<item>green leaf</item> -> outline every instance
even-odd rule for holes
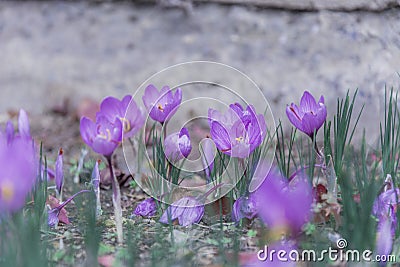
[[[112,246],[107,244],[101,243],[100,243],[98,255],[100,256],[113,253],[114,251],[115,253],[115,248]]]
[[[250,238],[252,238],[256,237],[257,233],[257,231],[252,229],[251,229],[247,232],[247,236]]]

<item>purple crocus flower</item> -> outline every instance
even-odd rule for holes
[[[115,121],[111,122],[104,116],[99,112],[95,122],[86,117],[82,117],[80,124],[80,130],[83,141],[89,146],[97,153],[101,154],[107,157],[111,156],[111,155],[118,146],[122,140],[122,124],[120,119],[115,119]]]
[[[176,132],[169,135],[165,138],[164,145],[164,152],[169,161],[175,162],[180,160],[184,158],[187,158],[190,153],[192,148],[190,140],[189,132],[186,128],[182,128],[180,132]]]
[[[390,217],[386,217],[384,220],[382,217],[378,224],[378,228],[376,236],[376,242],[375,249],[376,255],[383,255],[387,256],[391,253],[392,249],[393,241],[394,236],[392,230],[392,225],[393,221]],[[382,265],[386,267],[386,264]]]
[[[110,121],[115,121],[116,118],[120,119],[122,123],[123,133],[123,137],[126,138],[132,137],[144,124],[145,119],[144,112],[139,108],[134,100],[132,100],[132,95],[127,95],[121,100],[110,96],[106,98],[101,102],[100,109],[100,113],[104,116]]]
[[[384,190],[377,198],[374,202],[372,211],[373,215],[377,217],[378,220],[377,231],[376,249],[379,255],[385,255],[389,254],[392,248],[393,241],[397,227],[397,214],[396,216],[397,207],[400,202],[400,188],[394,188],[392,177],[388,174],[385,180],[385,184]]]
[[[388,190],[383,192],[382,192],[374,202],[373,209],[372,214],[378,218],[378,225],[384,221],[388,220],[392,222],[391,231],[394,237],[397,226],[397,219],[396,214],[397,206],[400,202],[400,192],[399,188],[392,188]]]
[[[277,229],[284,229],[290,233],[294,234],[301,230],[302,226],[310,219],[311,211],[311,206],[313,199],[312,189],[304,175],[300,174],[293,178],[290,183],[278,171],[273,169],[270,172],[256,192],[254,193],[259,203],[265,203],[265,207],[260,206],[258,213],[260,217],[272,230]]]
[[[266,126],[264,116],[255,114],[254,109],[251,105],[244,110],[240,104],[236,103],[231,105],[225,114],[222,114],[215,110],[209,108],[208,122],[209,120],[210,132],[211,136],[217,148],[222,152],[233,157],[246,158],[262,143],[266,133]]]
[[[10,123],[7,124],[5,132],[0,132],[0,188],[0,213],[13,212],[19,210],[24,206],[26,197],[33,187],[36,181],[37,167],[37,160],[35,154],[34,142],[30,136],[29,129],[29,122],[25,112],[21,110],[19,119],[20,123],[19,134],[15,135]]]
[[[80,194],[85,193],[92,192],[89,190],[81,190],[69,198],[64,202],[58,206],[52,209],[48,210],[48,223],[49,227],[54,227],[58,225],[59,221],[59,215],[62,209],[69,203],[77,196]]]
[[[155,200],[152,198],[148,198],[139,203],[136,207],[133,213],[133,215],[137,216],[150,217],[155,215],[157,211],[157,206]]]
[[[258,204],[256,198],[254,194],[250,194],[249,196],[242,196],[237,199],[234,203],[232,209],[232,220],[238,223],[241,219],[246,218],[251,220],[255,217],[258,211]]]
[[[109,166],[111,178],[112,176],[113,200],[114,211],[117,233],[117,238],[119,243],[123,243],[122,213],[121,202],[121,195],[119,185],[113,169],[112,160],[111,156],[122,140],[123,127],[121,119],[116,115],[114,121],[111,121],[106,118],[111,114],[104,114],[101,112],[96,113],[96,123],[85,117],[81,117],[80,130],[83,141],[88,145],[96,152],[105,156]]]
[[[204,214],[204,205],[200,201],[193,197],[184,197],[171,204],[163,214],[159,221],[165,224],[169,224],[169,216],[172,223],[177,219],[181,226],[187,226],[191,225],[200,221]]]
[[[149,111],[149,115],[152,119],[161,123],[162,124],[172,116],[176,111],[182,100],[182,91],[179,87],[176,91],[174,95],[169,87],[170,86],[164,86],[159,92],[154,85],[151,84],[146,87],[145,92],[142,98],[145,106]]]
[[[4,155],[0,156],[1,167],[0,170],[0,214],[7,212],[13,212],[19,210],[24,206],[27,195],[32,189],[35,183],[36,172],[31,163],[24,158],[14,154],[14,155],[8,157]],[[21,148],[20,153],[27,153],[27,150],[22,150]]]
[[[63,150],[64,149],[60,148],[59,152],[55,165],[55,178],[56,188],[59,195],[61,195],[63,184],[64,177],[63,166]]]
[[[322,95],[317,103],[314,97],[307,91],[305,91],[298,106],[293,103],[286,108],[286,113],[290,121],[295,127],[309,136],[313,139],[314,132],[317,132],[319,128],[323,125],[325,121],[327,116],[327,112],[326,107],[324,103],[324,98]]]

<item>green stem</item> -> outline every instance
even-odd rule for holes
[[[113,169],[111,155],[110,156],[106,156],[106,157],[109,167],[112,183],[113,193],[112,200],[113,198],[114,213],[116,226],[118,243],[122,244],[123,242],[123,238],[122,217],[121,198],[121,194],[119,184],[116,177]]]

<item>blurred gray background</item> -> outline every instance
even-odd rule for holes
[[[382,117],[383,98],[385,85],[399,87],[400,79],[397,73],[400,68],[400,11],[398,1],[331,1],[225,0],[191,2],[180,0],[160,0],[155,2],[145,1],[140,3],[124,2],[69,2],[55,1],[33,2],[0,2],[0,113],[22,107],[32,114],[40,114],[60,104],[68,97],[71,107],[77,107],[82,100],[88,97],[97,101],[108,95],[119,97],[134,92],[145,80],[155,73],[174,64],[196,60],[209,60],[227,64],[243,72],[256,82],[270,103],[275,119],[282,118],[286,125],[285,107],[292,102],[298,102],[304,90],[308,90],[318,97],[324,94],[330,118],[336,107],[336,97],[345,95],[348,88],[352,92],[359,87],[358,108],[364,102],[366,106],[361,125],[367,128],[371,140],[376,138],[379,128],[378,120]],[[194,114],[181,114],[183,120]],[[248,88],[243,88],[242,94],[248,94]]]

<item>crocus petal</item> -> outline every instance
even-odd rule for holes
[[[392,251],[393,239],[392,233],[391,230],[391,220],[387,219],[383,221],[378,229],[376,239],[376,254],[379,255],[383,255],[387,256]]]
[[[169,161],[174,162],[179,160],[183,158],[183,156],[180,151],[178,141],[179,143],[179,133],[177,132],[175,133],[173,133],[167,136],[164,141],[164,151],[165,155]]]
[[[299,117],[299,114],[295,111],[298,110],[297,106],[292,103],[290,106],[287,106],[286,111],[287,116],[290,122],[297,128],[301,131],[303,131],[302,118],[303,117]]]
[[[166,224],[169,224],[169,216],[172,223],[174,221],[183,213],[183,208],[174,206],[169,206],[162,215],[159,220],[159,222]]]
[[[237,121],[241,119],[241,118],[234,110],[230,108],[223,114],[217,110],[214,110],[210,108],[208,111],[208,121],[210,128],[213,121],[217,121],[223,125],[227,128],[231,128],[233,124]]]
[[[29,194],[36,182],[38,172],[37,161],[32,138],[15,138],[8,144],[3,144],[0,150],[0,214],[11,213],[17,211],[23,207],[28,194]]]
[[[311,186],[308,181],[304,173],[301,173],[292,179],[288,185],[288,191],[286,192],[290,199],[287,204],[287,217],[290,222],[292,226],[295,230],[300,231],[302,227],[306,222],[310,220],[311,214],[311,207],[313,200],[313,194]]]
[[[312,191],[310,186],[304,176],[299,176],[295,183],[288,184],[287,179],[282,176],[277,170],[272,169],[260,187],[255,193],[257,200],[261,203],[268,203],[268,206],[264,208],[260,206],[259,214],[263,221],[271,228],[285,226],[289,228],[292,232],[296,232],[300,231],[302,226],[309,220],[312,200]]]
[[[121,121],[124,138],[128,138],[131,137],[143,126],[145,118],[142,110],[138,108],[136,104],[131,95],[126,95],[122,100],[112,97],[106,97],[101,103],[100,107],[100,111],[96,114],[96,118],[104,117],[108,122],[113,122],[117,119]]]
[[[182,128],[179,134],[179,147],[180,151],[185,158],[187,158],[190,153],[192,149],[191,143],[190,140],[190,136],[188,131],[186,128]]]
[[[319,100],[318,103],[319,104],[324,104],[324,97],[321,95]]]
[[[204,214],[204,205],[203,205],[193,197],[184,197],[171,204],[163,214],[159,221],[165,224],[169,224],[168,213],[171,218],[171,222],[175,221],[177,218],[180,225],[184,226],[188,226],[199,222]]]
[[[202,218],[204,214],[204,206],[198,206],[196,207],[189,207],[185,208],[181,215],[178,217],[178,221],[181,226],[187,226],[191,225],[195,223],[199,223],[199,222]]]
[[[231,212],[232,221],[237,222],[239,222],[243,217],[242,213],[240,211],[241,202],[240,204],[241,199],[239,197],[234,203],[232,207],[232,214]]]
[[[15,134],[14,133],[14,127],[11,121],[8,121],[6,125],[6,133],[7,143],[10,144],[13,140]]]
[[[175,162],[182,159],[187,157],[190,153],[192,148],[191,144],[188,130],[186,128],[182,128],[180,132],[176,132],[169,135],[165,138],[164,145],[164,152],[169,161]]]
[[[145,116],[143,110],[137,106],[137,105],[133,100],[126,109],[125,119],[129,122],[130,127],[127,132],[126,130],[124,133],[124,137],[127,138],[131,137],[135,134],[143,127],[145,120]]]
[[[123,97],[121,101],[121,105],[123,108],[123,110],[126,110],[131,102],[131,101],[133,102],[135,101],[132,101],[132,97],[131,95],[127,95]],[[136,103],[135,104],[136,106]]]
[[[245,110],[238,102],[230,105],[228,110],[223,114],[222,114],[215,110],[209,108],[208,115],[208,121],[211,129],[210,132],[211,136],[219,150],[232,157],[244,158],[249,156],[263,141],[266,135],[266,125],[264,116],[260,114],[256,114],[254,107],[249,104]]]
[[[81,136],[84,142],[89,146],[93,143],[93,137],[97,135],[96,131],[96,127],[94,122],[88,118],[86,117],[82,117],[80,123],[80,130]]]
[[[232,220],[236,222],[238,222],[243,218],[253,219],[256,215],[258,211],[258,206],[257,201],[255,195],[251,195],[247,197],[243,196],[238,198],[234,203],[233,205],[232,212]]]
[[[106,117],[99,113],[98,112],[95,124],[89,119],[85,117],[82,118],[80,126],[81,134],[83,141],[89,146],[97,153],[107,156],[110,156],[118,146],[122,140],[122,125],[120,120],[116,119],[114,123],[109,122]]]
[[[300,101],[300,106],[305,113],[308,112],[315,112],[319,107],[316,102],[314,97],[307,91],[305,91]]]
[[[228,106],[233,110],[241,117],[242,117],[243,109],[242,105],[236,102],[237,103],[231,104]]]
[[[259,128],[261,132],[261,138],[264,139],[267,133],[267,127],[266,123],[265,118],[264,116],[260,114],[260,115],[257,116],[257,120],[258,124],[257,125]]]
[[[142,99],[145,106],[148,110],[152,109],[153,107],[153,106],[158,99],[159,98],[159,94],[157,89],[154,85],[150,84],[145,89],[144,95],[143,95]]]
[[[58,216],[60,212],[59,209],[55,208],[48,212],[48,226],[52,228],[56,227],[58,225],[59,221],[59,220]]]
[[[300,130],[311,137],[313,137],[314,133],[314,131],[317,131],[320,127],[323,124],[319,125],[318,126],[318,122],[316,120],[316,116],[310,113],[305,113],[302,120],[302,126],[301,130],[299,127],[299,131]]]
[[[133,213],[133,215],[137,216],[150,217],[155,215],[157,211],[157,206],[155,200],[152,198],[148,198],[138,204]]]
[[[223,152],[229,152],[231,148],[230,137],[227,131],[218,121],[213,121],[215,122],[212,122],[210,133],[214,141],[217,148]]]
[[[101,115],[106,117],[108,121],[114,121],[117,116],[121,116],[124,112],[121,107],[121,102],[117,99],[113,97],[109,96],[102,100],[101,104],[100,105],[100,113]]]
[[[256,120],[251,120],[253,121],[248,124],[247,132],[248,138],[249,136],[249,142],[253,148],[257,147],[261,144],[262,140],[262,138],[261,129],[259,128],[258,121]],[[253,150],[252,148],[251,153]]]
[[[94,152],[101,154],[105,156],[109,156],[112,155],[112,154],[118,145],[117,143],[110,142],[101,138],[96,138],[93,142],[91,146]]]
[[[64,178],[63,167],[63,152],[62,147],[59,151],[59,152],[55,165],[55,181],[57,190],[60,195],[62,191],[63,182]]]
[[[21,109],[19,113],[18,124],[18,128],[20,136],[24,138],[31,138],[30,134],[30,130],[29,121],[27,114],[25,110]]]

